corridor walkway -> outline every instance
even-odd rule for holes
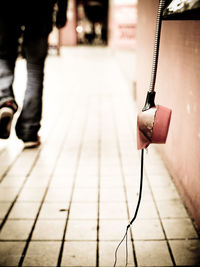
[[[115,249],[125,232],[127,223],[133,217],[138,195],[140,167],[140,155],[136,148],[136,111],[129,86],[111,50],[107,48],[91,48],[79,47],[62,49],[62,57],[48,57],[46,64],[46,71],[42,128],[40,133],[42,140],[42,146],[36,149],[23,150],[23,145],[16,137],[13,129],[11,137],[8,141],[0,140],[0,147],[0,266],[41,266],[51,267],[55,266],[76,267],[84,266],[93,267],[97,266],[106,267],[113,266]],[[145,172],[143,196],[137,219],[128,235],[129,266],[200,266],[200,240],[191,220],[160,157],[152,145],[145,155]],[[25,62],[19,59],[16,74],[15,89],[18,102],[21,105],[25,84]],[[119,250],[117,266],[125,266],[125,241]]]

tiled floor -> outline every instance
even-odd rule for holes
[[[111,267],[114,263],[114,252],[126,229],[126,225],[133,215],[138,195],[140,167],[140,155],[136,148],[136,111],[129,86],[110,50],[106,48],[88,48],[80,47],[63,49],[61,58],[51,57],[47,59],[44,98],[43,126],[41,130],[42,145],[39,149],[23,150],[23,144],[17,140],[13,131],[10,140],[0,142],[0,219],[1,223],[0,242],[0,266],[56,266],[71,267],[86,266],[90,267],[99,266]],[[200,242],[198,235],[169,175],[154,147],[152,145],[145,157],[145,171],[143,197],[137,219],[128,235],[129,266],[200,266]],[[24,61],[18,61],[15,86],[17,100],[21,105],[25,84],[25,68]],[[118,266],[125,266],[125,244],[123,243],[118,254]]]

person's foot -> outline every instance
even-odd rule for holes
[[[8,101],[1,106],[0,111],[0,138],[3,139],[7,139],[10,135],[11,125],[13,117],[14,114],[17,109],[16,103],[15,105],[14,102]]]
[[[36,139],[32,139],[28,140],[27,138],[27,140],[23,140],[24,144],[24,149],[35,148],[39,146],[41,143],[40,138],[37,134],[37,138]]]
[[[27,125],[18,118],[16,125],[15,124],[16,135],[19,139],[23,141],[24,145],[24,149],[29,148],[35,148],[39,146],[41,144],[40,137],[38,134],[38,128],[36,131],[35,128],[30,126],[31,125]]]

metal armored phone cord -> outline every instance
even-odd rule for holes
[[[156,24],[156,28],[154,44],[153,61],[152,67],[151,78],[149,90],[149,92],[154,92],[155,86],[156,77],[157,73],[158,58],[159,54],[160,40],[161,29],[162,19],[161,20],[163,9],[165,5],[166,0],[160,0],[158,10]]]
[[[153,59],[152,69],[150,85],[148,92],[146,102],[143,111],[149,109],[152,105],[156,105],[154,103],[155,91],[154,93],[157,70],[159,51],[160,40],[161,26],[162,20],[161,18],[163,10],[165,3],[166,0],[160,0],[158,10],[156,24],[156,29],[154,46]],[[136,219],[140,204],[142,195],[143,180],[144,154],[144,149],[142,149],[141,154],[141,162],[140,183],[140,187],[138,200],[133,218],[131,220],[127,226],[126,231],[122,239],[119,243],[115,251],[115,259],[113,267],[116,267],[117,261],[117,256],[118,250],[124,240],[126,239],[126,262],[125,267],[127,267],[128,263],[128,241],[127,234],[128,236],[128,231],[130,227]]]

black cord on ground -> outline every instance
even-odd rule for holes
[[[119,243],[115,251],[115,259],[113,267],[116,267],[117,261],[117,255],[119,247],[120,247],[126,237],[126,263],[125,267],[127,267],[128,263],[128,239],[127,234],[128,236],[128,231],[130,227],[136,219],[140,204],[142,195],[143,179],[143,174],[144,156],[144,149],[142,149],[141,152],[141,165],[140,180],[140,184],[139,195],[137,204],[136,208],[135,213],[129,224],[127,225],[125,234],[124,235],[122,239]]]

